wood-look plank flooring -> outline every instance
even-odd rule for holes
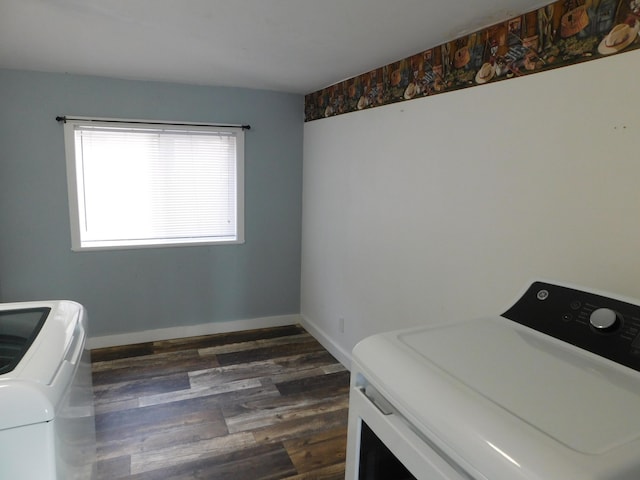
[[[92,355],[99,479],[110,480],[188,479],[243,480],[336,480],[344,478],[349,378],[349,372],[299,325],[289,326],[93,350]]]

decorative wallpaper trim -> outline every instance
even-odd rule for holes
[[[570,65],[640,48],[638,39],[640,28],[640,0],[560,0],[541,8],[352,78],[305,96],[305,122],[375,107],[508,79]]]

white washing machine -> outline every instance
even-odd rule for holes
[[[90,357],[85,347],[87,323],[86,311],[81,305],[68,301],[0,303],[0,413],[0,479],[38,480],[88,480],[96,477],[95,449],[95,432]]]
[[[452,480],[640,480],[640,301],[566,285],[540,281],[533,283],[516,303],[503,315],[444,325],[424,327],[372,336],[359,343],[353,350],[347,455],[346,480]]]

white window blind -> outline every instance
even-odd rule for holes
[[[242,128],[130,124],[69,121],[65,124],[72,231],[72,249],[79,250],[94,248],[118,248],[213,243],[241,243],[243,239],[243,132]]]

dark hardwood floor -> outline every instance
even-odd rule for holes
[[[99,479],[128,479],[189,479],[242,480],[283,479],[294,480],[313,479],[324,480],[343,479],[347,421],[349,372],[299,325],[92,350]]]

